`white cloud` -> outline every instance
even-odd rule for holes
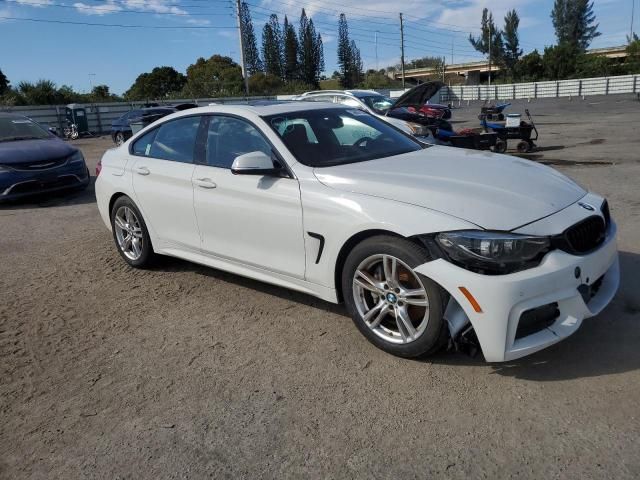
[[[51,0],[17,0],[17,3],[30,6],[39,8],[43,8],[51,4]]]
[[[73,6],[81,13],[88,15],[100,15],[98,16],[114,13],[121,10],[121,7],[109,0],[105,3],[100,5],[90,5],[80,2],[74,3]]]

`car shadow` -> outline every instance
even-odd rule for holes
[[[163,272],[192,272],[196,274],[222,281],[270,295],[321,310],[342,316],[350,320],[348,313],[342,304],[334,304],[301,292],[296,291],[262,282],[231,273],[172,257],[161,256],[150,269],[154,271]]]
[[[415,360],[421,362],[454,366],[479,368],[488,374],[495,374],[533,381],[548,382],[615,374],[640,369],[640,289],[640,278],[637,274],[640,269],[640,255],[628,252],[620,252],[621,274],[620,289],[611,304],[599,316],[586,320],[575,334],[551,347],[519,360],[492,364],[485,362],[481,353],[474,357],[462,353],[443,350],[435,355]],[[170,257],[161,257],[153,270],[167,272],[187,271],[233,284],[341,316],[347,320],[349,316],[343,305],[336,305],[308,295],[178,259]]]
[[[481,354],[473,358],[460,353],[453,354],[444,352],[422,361],[456,366],[482,368],[488,373],[502,375],[530,381],[549,382],[616,374],[640,369],[640,292],[640,255],[628,252],[620,252],[621,276],[620,288],[612,303],[598,316],[584,321],[580,329],[570,337],[549,348],[515,361],[493,364],[485,363]]]
[[[0,203],[0,211],[21,210],[39,208],[45,208],[96,203],[95,190],[95,183],[96,177],[91,176],[90,181],[87,187],[83,189],[74,188],[46,193],[39,193],[18,199],[14,200],[6,200]]]

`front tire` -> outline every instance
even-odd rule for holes
[[[431,353],[440,348],[446,338],[447,331],[443,317],[443,290],[432,280],[415,272],[414,268],[430,260],[429,255],[423,248],[405,239],[389,236],[377,236],[368,239],[357,245],[348,256],[343,269],[342,288],[347,309],[360,332],[377,347],[396,356],[412,358]]]
[[[114,241],[117,249],[124,260],[131,266],[135,268],[144,268],[150,266],[155,256],[153,249],[147,227],[139,210],[132,200],[128,197],[122,196],[115,201],[111,211],[111,223]]]

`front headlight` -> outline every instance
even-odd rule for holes
[[[441,233],[435,236],[436,241],[452,262],[475,272],[495,275],[512,273],[537,266],[545,253],[550,250],[550,239],[546,237],[527,236],[500,232],[481,231],[470,230]]]
[[[430,132],[429,128],[423,125],[421,125],[417,123],[410,122],[406,122],[407,127],[409,128],[414,136],[429,136]]]
[[[78,150],[71,155],[68,162],[72,164],[84,162],[84,158],[82,152]]]

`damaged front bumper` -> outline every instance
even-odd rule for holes
[[[486,360],[490,362],[499,362],[517,359],[543,349],[560,341],[575,332],[584,320],[601,312],[613,298],[618,288],[620,275],[616,239],[616,225],[612,222],[609,227],[606,240],[595,252],[582,256],[575,256],[560,250],[555,250],[546,255],[538,267],[508,275],[494,276],[481,275],[461,268],[443,259],[435,260],[417,267],[415,271],[436,281],[451,294],[452,298],[445,314],[453,337],[471,324]],[[475,306],[465,294],[464,290],[476,300]]]

